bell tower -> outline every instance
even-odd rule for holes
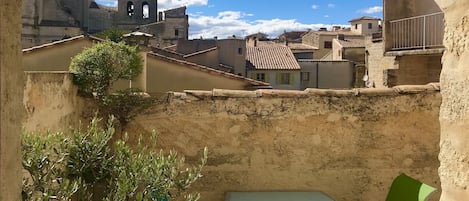
[[[133,27],[146,24],[153,23],[157,21],[157,0],[118,0],[118,11],[117,24],[122,27]]]

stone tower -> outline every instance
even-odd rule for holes
[[[118,0],[118,10],[116,22],[120,28],[133,29],[137,26],[157,22],[157,0]]]

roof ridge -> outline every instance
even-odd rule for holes
[[[251,85],[258,86],[270,86],[270,84],[252,79],[237,75],[214,69],[209,67],[194,63],[174,58],[166,56],[153,52],[147,52],[147,56],[148,55],[160,58],[170,62],[181,64],[185,65],[193,69],[206,72],[223,76],[232,79],[241,80],[249,82]]]

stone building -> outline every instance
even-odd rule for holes
[[[384,7],[383,36],[384,56],[394,58],[394,64],[379,67],[386,71],[387,81],[388,86],[415,84],[424,84],[439,81],[442,66],[441,59],[445,48],[443,46],[444,20],[444,15],[438,5],[432,0],[384,0]]]
[[[185,12],[185,7],[180,8],[158,13],[157,8],[157,0],[118,0],[118,7],[108,7],[97,3],[93,0],[24,0],[22,8],[22,22],[23,26],[22,37],[22,47],[27,48],[87,33],[91,34],[102,31],[110,27],[115,27],[127,30],[135,30],[141,28],[150,34],[155,36],[154,40],[156,44],[170,44],[176,40],[173,39],[188,37],[188,18]]]

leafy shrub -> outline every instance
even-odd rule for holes
[[[75,76],[74,82],[86,93],[94,93],[99,97],[109,93],[110,88],[117,80],[124,79],[130,80],[139,75],[142,71],[142,59],[138,52],[136,47],[132,47],[128,46],[123,43],[117,43],[110,41],[95,44],[95,45],[86,49],[79,54],[73,57],[70,66],[70,70]]]
[[[156,136],[154,132],[150,141],[146,140],[147,144],[140,138],[137,144],[133,147],[128,144],[127,139],[115,141],[113,152],[109,146],[115,131],[112,123],[114,118],[109,119],[107,126],[103,129],[99,127],[100,119],[94,118],[86,130],[72,130],[70,134],[61,133],[41,135],[26,133],[22,135],[23,166],[28,174],[24,174],[23,183],[23,200],[73,200],[86,200],[125,201],[129,200],[144,201],[182,200],[191,201],[198,200],[199,194],[188,194],[189,187],[201,177],[200,173],[207,160],[207,150],[205,149],[199,165],[191,167],[187,167],[184,162],[184,157],[180,157],[176,152],[172,151],[167,156],[161,151],[156,151],[154,144],[146,145],[150,142],[155,142]],[[102,196],[93,196],[93,190],[100,185],[104,191]]]

